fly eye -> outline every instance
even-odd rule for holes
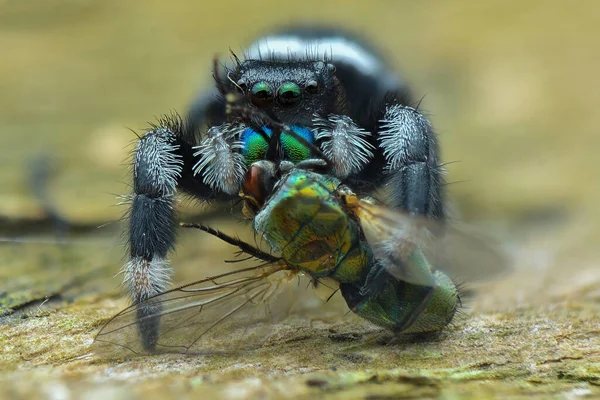
[[[258,107],[265,106],[269,104],[273,99],[273,93],[269,85],[265,82],[258,82],[252,86],[251,93],[252,103]]]
[[[318,82],[314,80],[312,80],[307,83],[305,88],[308,93],[313,94],[317,93],[318,91]]]
[[[290,106],[295,104],[299,102],[301,97],[301,91],[299,86],[295,83],[291,82],[287,82],[280,87],[278,91],[278,96],[277,96],[279,104],[286,106]]]

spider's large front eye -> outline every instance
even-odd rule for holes
[[[270,87],[266,82],[258,82],[252,86],[251,95],[252,103],[258,107],[263,107],[267,105],[273,101],[273,92]]]
[[[277,99],[279,104],[286,106],[294,105],[300,101],[301,97],[301,91],[299,87],[296,83],[291,82],[287,82],[282,85],[279,89]]]

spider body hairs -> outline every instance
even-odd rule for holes
[[[315,151],[327,158],[326,172],[360,194],[367,194],[386,185],[389,193],[386,205],[413,215],[440,220],[444,218],[443,195],[443,169],[440,165],[436,135],[426,117],[415,107],[406,83],[390,69],[378,52],[358,38],[338,30],[297,28],[284,30],[262,37],[248,47],[240,58],[234,55],[231,64],[214,67],[215,85],[197,98],[186,117],[170,116],[159,120],[137,142],[133,159],[133,189],[128,217],[129,260],[123,267],[124,280],[131,298],[136,304],[168,289],[171,272],[167,255],[175,246],[176,215],[174,205],[178,192],[198,199],[223,201],[238,198],[247,171],[253,163],[265,159],[275,163],[289,161],[295,164],[315,157]],[[146,302],[137,309],[139,319],[152,314],[157,317],[143,319],[139,328],[144,347],[151,348],[157,337],[160,320],[160,305]],[[228,94],[235,94],[235,107],[229,107]]]

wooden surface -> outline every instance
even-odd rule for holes
[[[11,398],[168,398],[172,397],[239,398],[251,397],[274,398],[380,398],[550,396],[565,398],[600,396],[600,359],[599,170],[597,163],[600,94],[597,73],[600,69],[596,2],[387,2],[262,2],[260,8],[252,2],[202,2],[118,1],[94,2],[66,0],[58,2],[0,2],[0,47],[4,49],[0,72],[0,261],[0,396]],[[444,161],[460,161],[449,166],[449,189],[452,205],[465,219],[488,223],[502,233],[502,243],[515,259],[515,273],[478,289],[462,315],[437,341],[421,343],[389,343],[389,337],[350,316],[337,320],[295,320],[292,325],[282,324],[279,338],[250,353],[195,356],[156,356],[117,361],[96,357],[88,348],[100,325],[127,304],[118,286],[124,248],[118,238],[123,208],[115,207],[117,195],[128,193],[126,159],[134,135],[126,128],[141,129],[156,116],[174,109],[184,111],[200,88],[210,84],[210,61],[216,52],[226,57],[228,49],[239,50],[256,34],[275,25],[299,20],[353,27],[386,50],[392,63],[409,79],[440,134]],[[176,283],[185,283],[224,271],[232,249],[198,232],[182,232],[174,262]],[[41,162],[51,168],[44,199],[67,224],[62,227],[50,218],[31,186],[32,165]],[[247,236],[250,228],[231,216],[211,221],[211,225]],[[198,207],[184,203],[189,213],[181,217],[197,219]]]

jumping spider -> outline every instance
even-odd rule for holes
[[[224,200],[237,198],[246,170],[253,162],[266,158],[274,162],[286,160],[296,163],[312,157],[311,146],[317,148],[329,161],[329,173],[358,193],[368,193],[386,185],[389,191],[388,205],[415,215],[438,219],[444,218],[443,195],[443,170],[439,161],[437,139],[430,123],[413,104],[406,84],[390,70],[376,51],[355,37],[335,30],[291,29],[262,37],[247,48],[241,59],[233,54],[231,66],[217,66],[213,72],[217,84],[197,99],[185,120],[175,117],[163,118],[142,136],[137,143],[133,160],[133,192],[130,205],[128,241],[130,258],[123,268],[126,284],[133,302],[140,302],[166,289],[170,278],[168,254],[175,244],[175,199],[178,191],[201,200]],[[242,109],[258,111],[255,115],[264,115],[265,119],[249,117],[248,113],[228,112],[226,98],[229,93],[237,94]],[[138,318],[158,311],[147,306],[138,308]],[[276,136],[273,121],[285,127]],[[146,326],[141,330],[151,337],[153,328]]]

